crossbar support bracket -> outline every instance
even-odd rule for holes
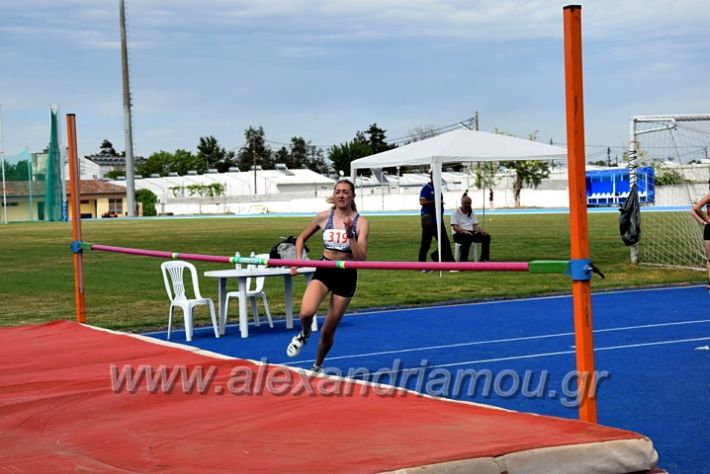
[[[593,267],[591,263],[591,259],[586,259],[573,259],[569,261],[568,268],[567,272],[574,281],[589,281],[592,277]]]
[[[78,240],[73,240],[71,243],[71,251],[76,254],[82,254],[84,249],[85,250],[91,250],[93,244],[91,243],[85,242]]]
[[[82,241],[77,241],[75,240],[71,242],[71,250],[74,254],[83,253],[84,248],[82,246]]]

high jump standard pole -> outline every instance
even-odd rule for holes
[[[581,35],[581,5],[568,5],[563,8],[566,99],[566,111],[570,216],[570,227],[571,261],[590,262],[587,210],[586,202],[584,121],[582,52]],[[590,279],[582,277],[577,278],[573,275],[572,287],[574,316],[578,389],[580,397],[579,416],[580,420],[597,423],[596,395],[594,393],[595,384]]]
[[[77,152],[76,129],[76,121],[75,114],[67,114],[67,125],[69,165],[71,193],[72,225],[72,238],[73,236],[72,248],[74,255],[75,304],[77,322],[85,323],[85,303],[84,288],[83,255],[82,250],[79,245],[82,239],[81,224],[80,197],[80,167]]]

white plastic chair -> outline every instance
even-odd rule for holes
[[[161,269],[163,276],[166,290],[170,299],[170,303],[168,327],[167,339],[170,339],[171,329],[174,309],[176,306],[182,308],[184,315],[185,328],[187,341],[191,341],[193,332],[193,307],[200,305],[208,305],[215,333],[215,337],[219,338],[219,333],[215,309],[213,302],[210,298],[203,298],[200,293],[197,272],[195,266],[190,263],[182,261],[166,261],[161,264]],[[188,299],[186,293],[186,288],[183,279],[183,274],[186,267],[190,271],[195,299]]]
[[[257,297],[261,297],[263,302],[264,309],[268,320],[269,326],[273,329],[273,323],[264,290],[265,277],[250,278],[246,280],[247,297],[251,302],[252,310],[255,326],[260,326],[260,322],[257,305]],[[234,291],[226,293],[225,306],[225,314],[228,314],[229,302],[231,298],[235,298],[239,299],[240,295],[239,291]],[[248,264],[247,270],[255,268],[264,268],[267,266]],[[259,254],[252,257],[269,259],[269,254],[260,254]]]
[[[473,262],[478,262],[479,259],[478,244],[477,242],[472,242],[471,246],[471,250],[473,259]],[[454,254],[454,258],[456,262],[460,262],[461,252],[461,248],[462,244],[455,243]],[[455,233],[454,231],[452,237]]]

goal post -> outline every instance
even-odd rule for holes
[[[710,190],[710,160],[708,154],[710,143],[710,114],[696,115],[656,115],[634,116],[630,117],[628,161],[630,186],[636,182],[638,166],[652,166],[655,171],[654,189],[655,201],[641,207],[641,235],[638,244],[631,247],[631,262],[635,263],[702,270],[706,268],[702,234],[702,229],[689,213],[693,204]]]

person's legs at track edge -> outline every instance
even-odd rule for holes
[[[349,304],[351,298],[332,294],[326,318],[324,323],[321,328],[321,333],[316,360],[315,359],[314,370],[318,371],[321,368],[325,358],[333,345],[335,332]]]
[[[287,349],[287,356],[294,357],[298,355],[308,339],[311,335],[313,318],[317,311],[320,304],[326,296],[329,290],[320,280],[311,280],[308,285],[304,294],[299,315],[301,330],[298,335],[293,337]]]

